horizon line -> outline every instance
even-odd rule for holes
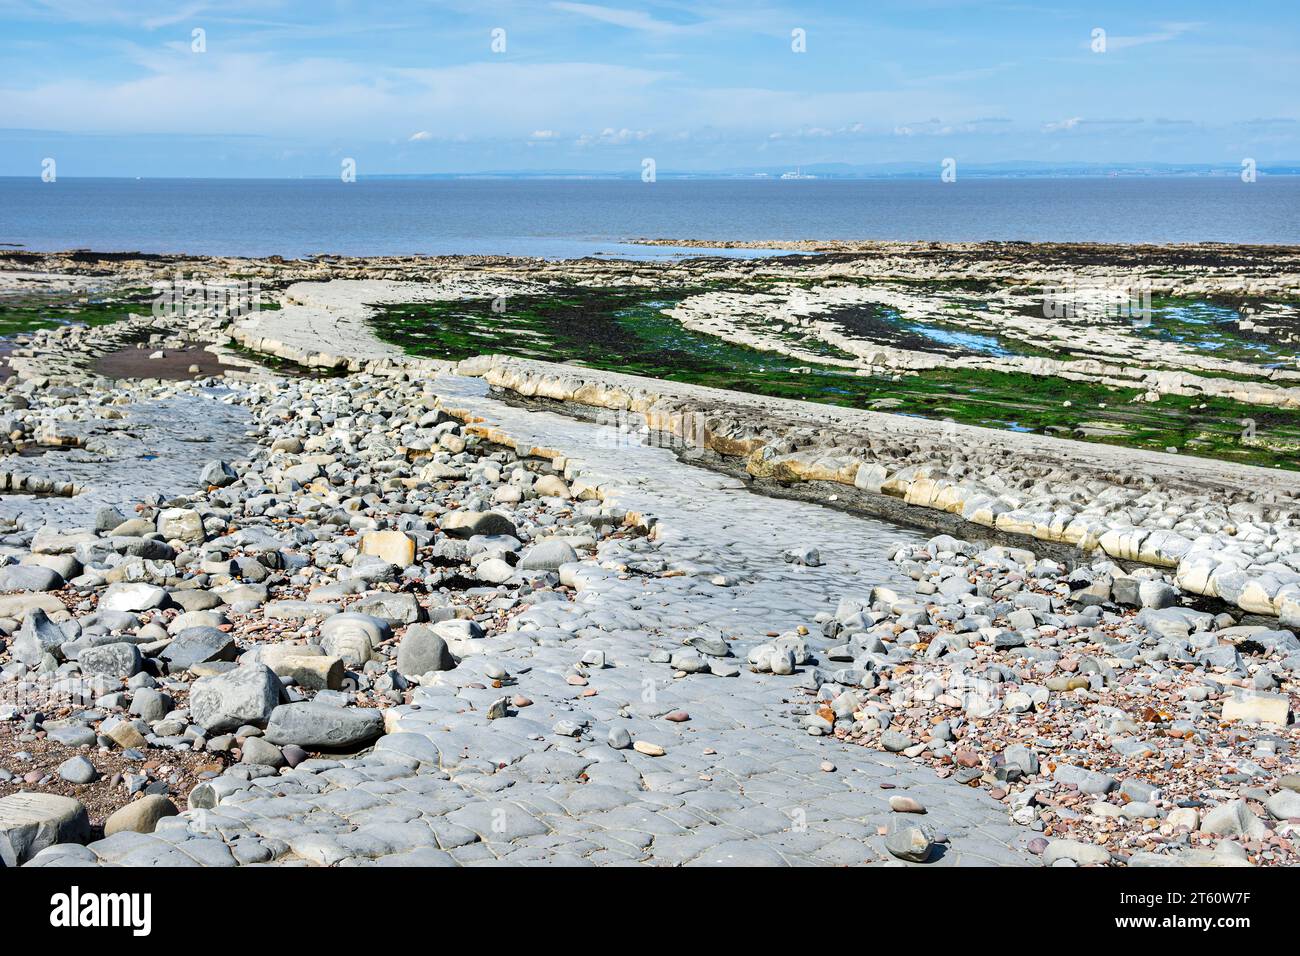
[[[1104,170],[1069,172],[1062,170],[1035,172],[992,171],[968,172],[961,178],[987,180],[1171,179],[1232,179],[1240,169],[1227,165],[1220,167],[1204,167],[1199,170]],[[638,182],[642,178],[636,173],[590,172],[486,172],[356,174],[356,181],[495,181]],[[798,178],[783,179],[780,175],[741,173],[659,171],[656,178],[662,180],[708,182],[764,182],[777,183],[927,181],[938,177],[918,172],[901,172],[890,174],[806,174]],[[60,174],[57,180],[132,182],[140,181],[211,182],[249,181],[254,182],[339,182],[338,174],[317,174],[290,176],[258,175],[88,175]],[[1286,171],[1272,171],[1264,164],[1256,168],[1260,178],[1282,179],[1300,176],[1299,161],[1270,164]],[[0,181],[43,181],[39,174],[0,174]]]

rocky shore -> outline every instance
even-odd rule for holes
[[[15,350],[0,398],[10,448],[0,517],[0,856],[6,865],[375,865],[577,864],[1259,865],[1291,863],[1300,803],[1290,692],[1300,657],[1300,543],[1293,478],[1272,470],[754,396],[501,356],[456,363],[407,358],[365,327],[370,303],[419,300],[401,275],[285,286],[278,310],[237,321],[218,315],[37,332]],[[840,487],[962,517],[970,534],[933,536],[829,507],[753,494],[742,481],[692,464],[694,451],[727,456],[756,478],[803,484],[828,498]],[[190,346],[211,348],[224,373],[173,380],[104,377],[96,363],[145,336],[153,363]],[[424,297],[513,294],[537,277],[459,274],[425,283]],[[349,375],[318,377],[257,366],[250,352]],[[1036,556],[1035,539],[1077,549],[1071,562]],[[1024,548],[980,544],[982,528],[1023,539]]]
[[[627,510],[576,461],[494,445],[447,413],[435,388],[394,373],[248,385],[241,398],[255,418],[258,446],[248,459],[210,464],[196,493],[97,516],[93,527],[16,533],[7,539],[28,587],[6,597],[11,635],[4,672],[11,788],[22,791],[0,801],[8,861],[35,865],[124,864],[563,862],[862,862],[892,858],[884,784],[918,794],[945,824],[936,858],[984,863],[1032,860],[1017,830],[990,804],[895,759],[829,755],[795,725],[784,702],[788,677],[760,677],[742,666],[748,647],[784,625],[792,637],[813,620],[795,593],[843,586],[801,581],[808,568],[766,550],[732,562],[716,552],[717,538],[679,538],[645,512]],[[473,382],[446,382],[454,406],[484,411]],[[649,449],[664,467],[692,471],[663,449]]]

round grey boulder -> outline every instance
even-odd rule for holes
[[[451,670],[457,665],[444,639],[425,626],[416,624],[409,627],[398,646],[397,669],[400,674],[409,677],[416,677],[431,672]]]
[[[81,755],[77,755],[63,762],[58,769],[58,774],[64,780],[76,784],[89,784],[98,778],[98,772],[89,759]]]

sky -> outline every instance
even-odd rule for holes
[[[0,176],[39,176],[45,158],[55,158],[59,176],[337,176],[344,160],[354,160],[358,175],[508,171],[638,171],[647,157],[663,172],[911,162],[1196,163],[1284,162],[1300,159],[1300,5],[1291,0],[1261,0],[1244,5],[1203,2],[967,2],[960,0],[605,2],[458,0],[420,2],[109,0],[0,0]]]

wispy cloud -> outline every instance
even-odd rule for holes
[[[1156,43],[1168,42],[1200,28],[1203,24],[1199,22],[1180,22],[1176,23],[1163,24],[1159,31],[1140,35],[1107,35],[1106,42],[1107,52]]]
[[[598,133],[581,135],[576,142],[579,147],[596,146],[621,146],[644,141],[652,135],[652,130],[642,130],[605,128]]]
[[[683,28],[672,22],[658,19],[645,12],[584,3],[564,2],[553,2],[550,6],[555,9],[589,18],[601,22],[632,30],[661,34],[677,32]]]
[[[148,30],[154,30],[179,23],[191,22],[196,17],[207,9],[206,4],[194,4],[162,15],[144,18],[141,25]]]

